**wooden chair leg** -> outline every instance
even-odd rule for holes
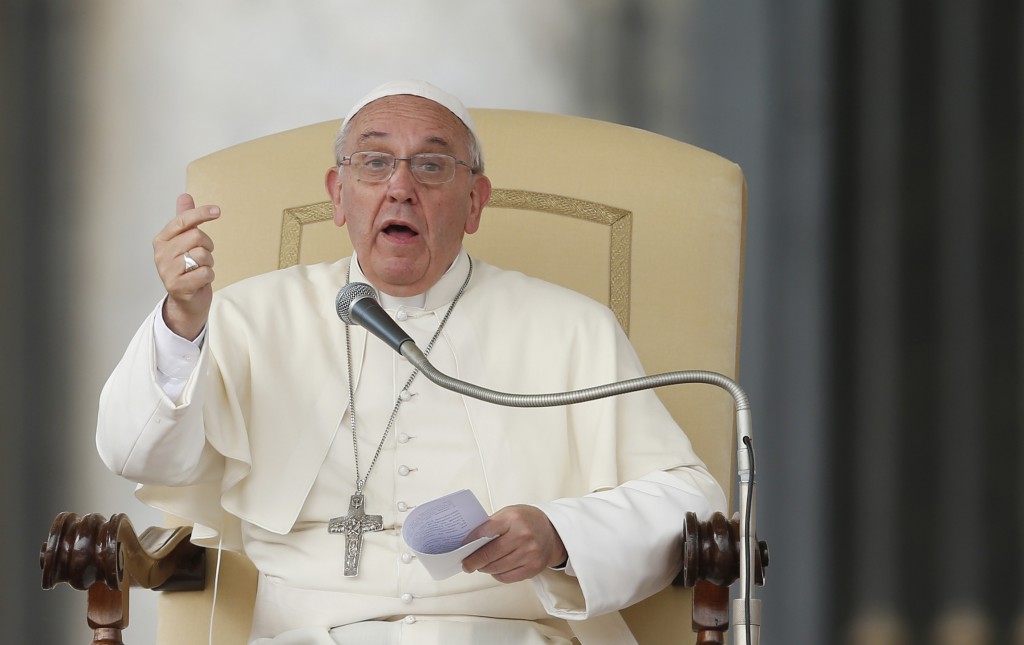
[[[697,645],[725,644],[725,634],[729,627],[729,588],[717,585],[705,580],[700,580],[695,584],[693,593],[692,628],[697,634]]]
[[[87,616],[89,626],[94,630],[93,645],[124,645],[122,638],[122,630],[127,627],[129,618],[129,585],[125,585],[119,590],[109,588],[104,582],[97,582],[89,587],[88,594]]]

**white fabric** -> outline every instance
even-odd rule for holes
[[[111,470],[144,484],[138,496],[154,506],[196,521],[195,540],[204,543],[222,533],[227,548],[242,549],[243,528],[284,536],[294,531],[335,440],[351,442],[343,412],[346,391],[344,333],[332,305],[349,263],[345,260],[335,264],[293,268],[258,277],[218,292],[198,366],[176,404],[161,390],[155,368],[153,320],[143,325],[102,393],[97,439],[100,454]],[[545,613],[575,621],[622,608],[663,587],[678,569],[678,534],[683,513],[725,510],[725,497],[652,392],[561,408],[527,410],[502,408],[455,397],[484,481],[478,494],[491,512],[513,503],[533,503],[548,513],[568,548],[576,578],[561,572],[545,571],[532,582],[537,596],[515,596],[523,611]],[[639,375],[639,363],[610,312],[578,294],[477,261],[474,278],[435,350],[451,357],[454,376],[498,390],[528,392],[564,391]],[[468,598],[487,603],[487,593],[519,592],[476,573],[493,591],[462,592],[466,576],[455,576],[452,589],[441,588],[416,603],[434,614],[464,613]],[[400,593],[367,597],[352,589],[353,603],[345,602],[347,615],[321,617],[325,626],[397,615],[409,609],[398,605]],[[451,298],[450,280],[460,285],[465,272],[452,271],[426,295],[424,310],[444,310]],[[369,364],[366,334],[352,330],[357,388]],[[367,461],[382,428],[378,425],[365,437]],[[383,554],[384,568],[394,566],[400,545]],[[349,595],[332,584],[318,591]],[[271,634],[284,631],[284,623],[272,625]],[[443,418],[423,427],[445,427]],[[297,590],[280,584],[286,597]],[[347,497],[336,513],[347,510]]]
[[[272,639],[256,639],[252,645],[430,645],[438,643],[449,645],[570,645],[570,640],[555,633],[551,633],[533,623],[504,621],[500,623],[482,617],[448,616],[407,616],[400,620],[392,621],[371,621],[338,627],[328,631],[306,628],[292,630]],[[614,645],[629,645],[627,641]]]
[[[343,578],[343,537],[326,533],[322,519],[344,514],[354,485],[353,447],[346,414],[291,531],[282,536],[245,522],[242,527],[246,553],[263,575],[257,600],[258,615],[253,636],[276,634],[299,625],[348,623],[367,619],[364,597],[376,596],[374,614],[444,613],[457,594],[465,611],[528,621],[547,616],[528,582],[510,586],[498,585],[486,574],[462,575],[439,583],[430,577],[402,540],[401,529],[409,510],[421,503],[451,492],[453,487],[470,489],[489,507],[486,478],[477,451],[466,448],[475,444],[472,427],[459,395],[440,389],[420,375],[412,384],[378,460],[367,477],[365,512],[383,516],[384,531],[365,534],[358,578]],[[355,394],[359,435],[360,471],[365,476],[397,397],[412,371],[411,364],[384,344],[370,338],[358,363],[360,374]],[[402,304],[391,312],[422,349],[426,349],[449,305],[428,309]],[[466,275],[468,260],[462,257],[459,269],[432,289],[432,297],[441,302],[453,300]],[[428,356],[437,368],[451,374],[459,364],[448,343],[438,342]],[[357,266],[353,266],[352,281],[365,280]],[[315,559],[317,568],[303,565]]]
[[[153,313],[153,329],[156,357],[156,374],[158,384],[171,401],[178,401],[188,380],[195,370],[206,331],[205,327],[196,339],[190,341],[179,336],[169,329],[162,315],[165,298],[157,305],[157,311]]]
[[[399,80],[386,83],[376,88],[356,102],[343,121],[342,128],[350,120],[364,107],[372,102],[388,96],[407,95],[417,96],[428,99],[445,107],[461,120],[476,137],[475,127],[469,111],[457,97],[429,83],[418,80]]]

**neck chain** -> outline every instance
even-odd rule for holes
[[[346,325],[345,329],[348,370],[348,381],[349,397],[348,406],[353,444],[356,489],[350,500],[349,511],[347,515],[331,518],[328,523],[328,533],[341,534],[345,536],[344,567],[344,575],[348,577],[357,576],[361,551],[363,535],[368,532],[375,532],[383,530],[383,517],[379,515],[367,515],[364,506],[363,490],[367,479],[381,452],[394,423],[401,404],[409,397],[408,388],[420,371],[414,370],[400,391],[379,444],[364,476],[360,477],[358,441],[355,410],[350,326]],[[454,308],[466,289],[472,276],[473,266],[471,258],[467,255],[469,266],[466,278],[448,308],[437,329],[423,353],[428,354],[439,336]],[[347,275],[346,284],[350,280]]]
[[[387,438],[394,425],[399,410],[403,402],[409,398],[408,388],[419,373],[419,369],[414,369],[402,388],[396,400],[384,432],[364,476],[360,478],[358,439],[357,434],[353,379],[351,340],[349,325],[345,326],[348,377],[350,426],[352,435],[355,470],[355,477],[356,495],[361,494],[371,471],[383,449]],[[465,291],[473,274],[473,263],[471,257],[467,256],[469,266],[466,278],[448,308],[438,327],[424,351],[424,355],[428,355],[443,329],[453,310]],[[350,280],[347,275],[346,284]]]

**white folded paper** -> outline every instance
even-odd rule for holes
[[[417,556],[433,579],[442,580],[462,572],[461,560],[498,536],[480,538],[463,546],[463,541],[475,528],[487,520],[489,516],[471,491],[464,489],[416,506],[408,516],[402,530],[403,539]]]

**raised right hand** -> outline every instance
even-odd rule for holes
[[[171,331],[190,340],[195,339],[206,325],[212,300],[212,283],[214,279],[213,240],[198,226],[220,216],[219,206],[205,205],[197,208],[192,195],[182,194],[177,198],[176,215],[153,239],[154,259],[158,272],[168,294],[163,311],[164,320]],[[186,273],[184,255],[187,251],[199,266]]]

